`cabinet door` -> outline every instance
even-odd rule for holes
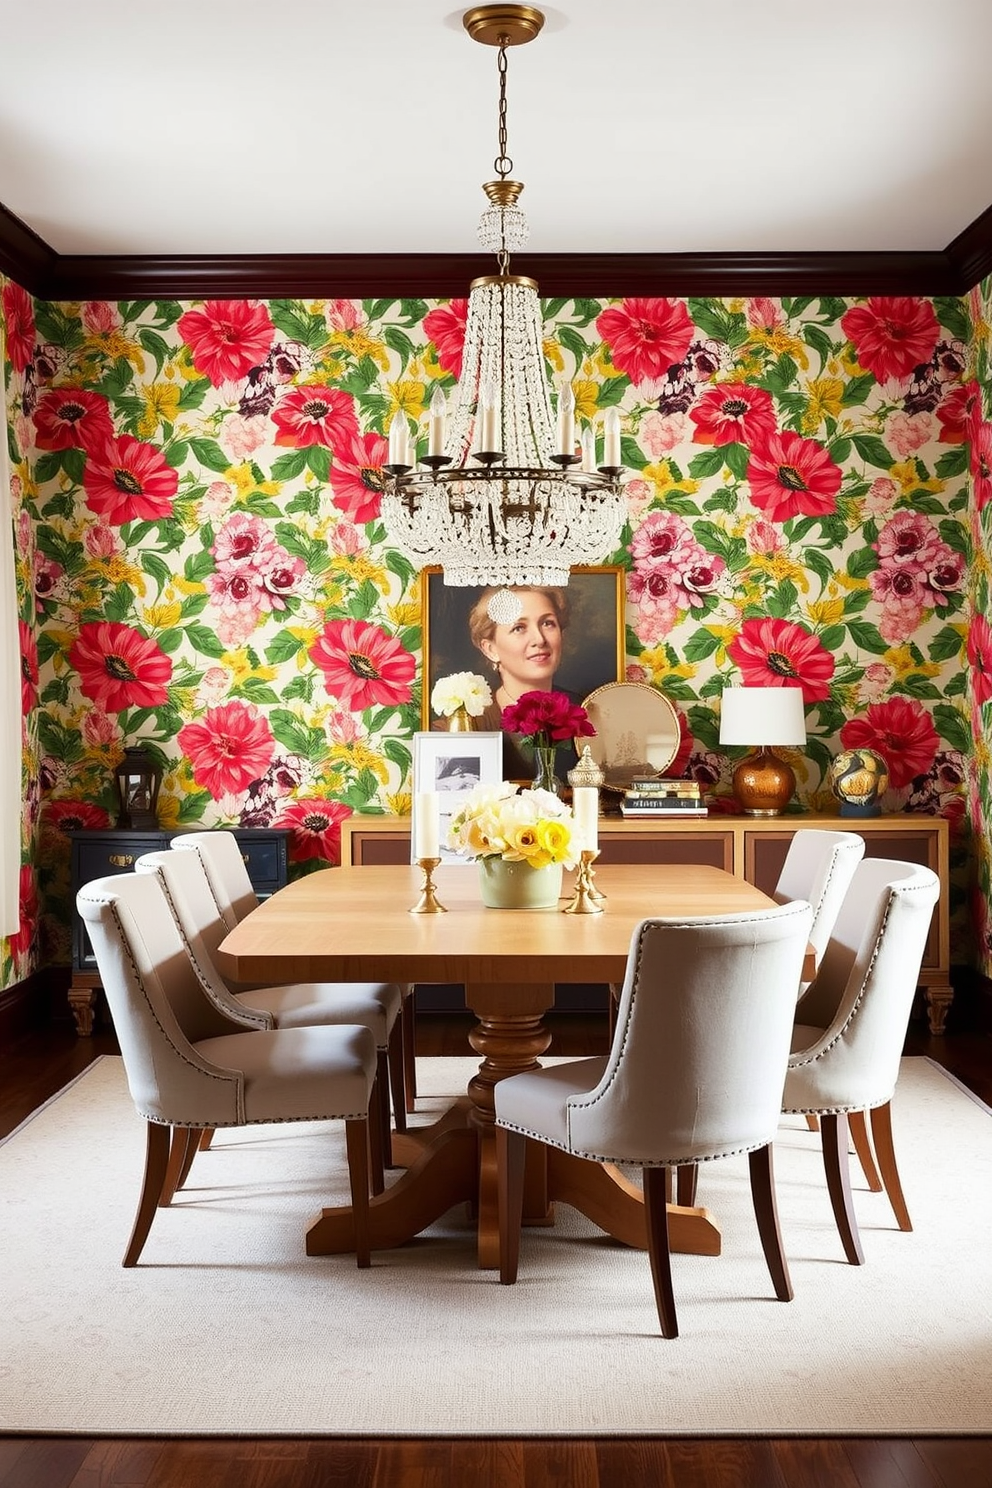
[[[286,833],[259,829],[235,829],[235,834],[254,889],[260,899],[268,897],[287,882],[287,856]]]
[[[729,872],[734,872],[734,844],[732,830],[693,830],[650,833],[639,832],[635,834],[601,822],[599,832],[600,863],[653,864],[683,864],[713,866]]]

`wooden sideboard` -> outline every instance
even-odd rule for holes
[[[146,853],[166,848],[173,837],[195,828],[174,829],[134,829],[76,830],[67,834],[71,837],[72,975],[68,996],[78,1033],[84,1036],[92,1034],[100,983],[96,961],[82,921],[75,911],[76,892],[95,878],[132,871],[137,858]],[[289,829],[259,828],[234,828],[253,887],[260,898],[264,898],[287,883]]]
[[[940,878],[941,896],[935,909],[919,981],[925,994],[930,1031],[942,1033],[953,996],[950,980],[949,889],[949,854],[948,821],[942,817],[899,813],[862,819],[809,813],[766,818],[714,814],[705,819],[676,819],[665,821],[601,817],[599,825],[600,863],[688,863],[717,865],[770,893],[774,888],[794,831],[806,827],[856,832],[865,839],[867,856],[904,860],[929,866]],[[410,861],[410,823],[409,818],[355,815],[341,823],[342,867]]]

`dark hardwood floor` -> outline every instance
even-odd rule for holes
[[[699,1439],[613,1438],[591,1439],[180,1439],[0,1437],[0,1488],[630,1488],[643,1484],[658,1488],[992,1488],[992,1438],[727,1438]],[[112,1033],[99,1028],[91,1039],[78,1039],[69,1025],[59,1024],[24,1035],[0,1053],[0,1136],[5,1135],[98,1055],[117,1051]],[[992,1105],[992,1034],[955,1008],[946,1036],[931,1037],[921,1020],[911,1026],[906,1052],[930,1055]],[[606,1048],[605,1015],[558,1012],[548,1018],[555,1034],[551,1053],[583,1056]],[[418,1018],[418,1052],[425,1055],[465,1054],[468,1016],[448,1012]]]

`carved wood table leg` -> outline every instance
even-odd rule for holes
[[[949,985],[941,986],[928,986],[925,989],[928,1016],[929,1030],[932,1035],[939,1035],[944,1033],[947,1018],[954,996],[953,988]]]
[[[619,1241],[634,1248],[647,1249],[647,1230],[642,1191],[613,1164],[599,1164],[548,1146],[548,1192],[552,1200],[569,1204]],[[721,1254],[721,1232],[712,1213],[704,1207],[689,1207],[669,1204],[669,1247],[674,1252],[714,1256]]]
[[[74,984],[70,988],[68,994],[69,1005],[75,1022],[77,1034],[81,1036],[92,1036],[98,993],[97,987],[81,987]]]

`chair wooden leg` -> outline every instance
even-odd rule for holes
[[[806,1114],[806,1120],[807,1126],[810,1131],[815,1132],[819,1130],[819,1120],[817,1114],[812,1111]]]
[[[668,1339],[679,1336],[671,1270],[665,1176],[667,1169],[654,1167],[643,1169],[643,1185],[649,1256],[657,1309],[662,1335]]]
[[[122,1262],[123,1267],[128,1268],[136,1265],[148,1235],[162,1192],[169,1163],[171,1127],[152,1122],[146,1122],[146,1158],[142,1189],[131,1235]]]
[[[215,1128],[204,1128],[201,1133],[200,1144],[200,1151],[207,1151],[211,1146],[215,1132]]]
[[[391,1115],[389,1101],[390,1079],[388,1055],[386,1050],[380,1049],[377,1055],[377,1075],[375,1089],[373,1093],[379,1103],[379,1129],[381,1137],[383,1165],[387,1168],[392,1168]]]
[[[872,1134],[881,1175],[881,1180],[895,1215],[899,1229],[908,1232],[913,1228],[897,1168],[892,1131],[890,1103],[874,1108],[870,1112]]]
[[[696,1202],[698,1175],[698,1164],[685,1164],[678,1167],[676,1175],[676,1201],[679,1206],[694,1207]]]
[[[497,1125],[496,1136],[500,1283],[512,1284],[517,1280],[522,1214],[527,1137]]]
[[[772,1143],[752,1151],[748,1154],[752,1200],[763,1251],[777,1298],[783,1301],[791,1301],[794,1295],[783,1245],[778,1218],[774,1180]]]
[[[370,1160],[371,1188],[373,1195],[377,1195],[385,1191],[382,1119],[382,1105],[379,1088],[380,1081],[378,1076],[370,1093],[367,1129],[371,1149]]]
[[[400,1016],[395,1023],[390,1036],[387,1052],[391,1101],[394,1125],[397,1132],[407,1132],[407,1115],[405,1081],[403,1020]]]
[[[345,1121],[347,1157],[348,1161],[357,1266],[366,1269],[371,1263],[369,1211],[369,1158],[372,1141],[368,1122],[362,1118]]]
[[[172,1128],[168,1165],[159,1200],[159,1207],[166,1207],[170,1205],[175,1195],[183,1186],[190,1172],[194,1158],[201,1147],[201,1141],[205,1130],[198,1128]]]
[[[405,1106],[408,1113],[414,1112],[416,1105],[416,1067],[415,986],[412,986],[402,1002],[401,1016],[403,1027]]]
[[[869,1137],[866,1119],[866,1113],[862,1110],[848,1113],[849,1130],[853,1145],[860,1161],[870,1192],[880,1192],[884,1186],[878,1172]]]
[[[835,1219],[847,1260],[852,1264],[864,1264],[864,1259],[852,1199],[849,1168],[849,1134],[846,1113],[823,1113],[820,1119],[822,1150],[828,1190]]]

